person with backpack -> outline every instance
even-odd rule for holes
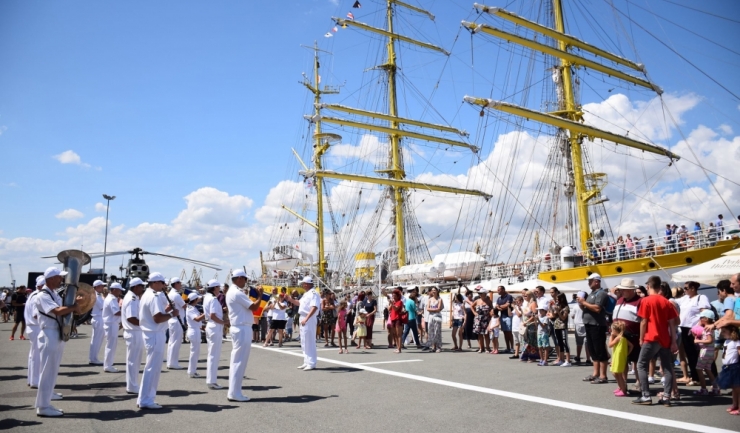
[[[593,362],[593,373],[582,380],[592,383],[593,384],[608,384],[607,371],[609,356],[606,346],[607,324],[607,307],[609,303],[609,294],[601,288],[601,276],[596,273],[592,273],[587,279],[591,293],[585,297],[578,297],[577,301],[583,312],[583,320],[586,331],[586,345]]]

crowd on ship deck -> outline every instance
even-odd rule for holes
[[[665,225],[665,229],[661,239],[654,239],[652,235],[645,237],[633,237],[629,234],[618,236],[615,242],[601,242],[592,238],[587,241],[592,261],[599,263],[606,263],[644,257],[648,257],[715,246],[729,232],[740,227],[740,215],[735,223],[726,221],[721,213],[715,222],[704,223],[696,222],[690,230],[685,224],[678,225],[669,223]]]

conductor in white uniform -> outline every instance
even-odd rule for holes
[[[102,315],[104,304],[104,299],[103,292],[106,286],[104,282],[100,280],[96,280],[93,284],[93,287],[96,293],[96,298],[91,313],[91,321],[92,333],[90,341],[89,364],[102,366],[104,364],[98,358],[99,352],[103,341],[104,333],[104,328]]]
[[[165,298],[166,294],[160,293],[166,288],[165,279],[161,273],[155,272],[149,275],[149,286],[143,294],[140,302],[139,321],[143,336],[144,344],[146,351],[146,363],[142,378],[137,401],[137,406],[141,409],[161,409],[161,406],[155,403],[156,392],[159,380],[165,353],[165,333],[167,326],[167,321],[179,313],[171,308]]]
[[[252,339],[252,326],[254,322],[253,312],[259,307],[263,290],[260,286],[258,290],[257,302],[252,302],[245,291],[249,290],[246,273],[239,269],[232,276],[232,282],[238,287],[228,290],[225,296],[230,324],[230,330],[232,337],[232,345],[231,360],[229,372],[229,386],[227,396],[228,401],[246,402],[250,399],[242,394],[242,382],[249,358]]]
[[[113,283],[110,287],[109,293],[104,301],[103,311],[102,315],[106,340],[104,355],[104,371],[108,373],[117,373],[120,371],[113,366],[117,347],[118,333],[121,323],[121,310],[119,305],[122,288],[119,283]]]
[[[286,297],[287,300],[298,307],[300,318],[300,338],[301,346],[304,356],[304,363],[296,368],[306,371],[314,370],[317,362],[316,339],[317,313],[321,303],[321,296],[314,290],[314,286],[311,276],[306,276],[302,281],[304,293],[298,302],[290,297]]]
[[[38,346],[40,354],[40,374],[38,390],[35,404],[37,416],[46,417],[56,417],[63,416],[64,412],[51,405],[51,399],[58,400],[63,397],[53,392],[55,386],[65,344],[61,337],[61,326],[59,318],[66,315],[79,312],[79,307],[77,303],[84,298],[77,296],[75,304],[68,306],[62,306],[62,299],[56,294],[55,290],[62,286],[63,276],[67,275],[67,271],[61,271],[54,267],[50,267],[45,271],[44,276],[46,283],[40,294],[35,297],[36,306],[39,316],[40,330],[38,340]]]
[[[139,320],[140,302],[141,296],[144,291],[144,282],[139,278],[132,278],[129,283],[129,289],[124,298],[122,303],[121,312],[124,341],[126,342],[127,349],[126,354],[126,392],[130,394],[139,394],[139,382],[138,377],[142,359],[142,355],[144,343]]]
[[[28,359],[28,371],[27,384],[32,388],[37,388],[39,381],[39,366],[40,362],[39,358],[38,339],[40,328],[38,313],[34,299],[42,290],[46,282],[42,274],[36,280],[36,291],[30,294],[26,302],[24,313],[26,324],[26,333],[27,337],[30,342],[30,347]]]
[[[171,370],[179,370],[183,368],[179,364],[179,357],[180,349],[183,339],[183,327],[178,317],[174,317],[168,321],[169,339],[167,353],[167,368]],[[168,293],[168,297],[174,306],[178,311],[178,316],[183,319],[185,318],[185,309],[186,305],[181,294],[181,289],[182,285],[179,278],[174,278],[169,281],[172,288]]]

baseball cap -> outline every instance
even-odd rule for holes
[[[45,285],[45,278],[41,275],[36,278],[36,287]]]
[[[44,278],[47,279],[57,276],[65,276],[69,273],[66,271],[60,271],[58,268],[54,267],[50,267],[45,270],[44,274]]]
[[[118,283],[112,283],[109,288],[111,290],[115,289],[122,290],[123,290],[122,286]]]
[[[313,281],[311,276],[305,276],[301,282],[307,284],[313,284]]]
[[[238,270],[233,273],[232,274],[232,279],[236,278],[241,277],[247,278],[246,272],[242,270]]]
[[[148,277],[148,282],[150,283],[159,281],[160,282],[164,282],[165,280],[164,276],[161,273],[157,272],[153,272],[155,273],[150,273]]]
[[[130,280],[129,285],[130,288],[140,285],[144,285],[144,281],[137,277]]]
[[[188,294],[188,301],[192,302],[193,301],[202,297],[196,292],[192,292]]]
[[[92,286],[94,287],[103,286],[107,285],[101,280],[95,280]]]
[[[705,317],[712,320],[715,320],[715,315],[713,311],[709,309],[704,309],[699,315],[699,317]]]
[[[212,279],[208,281],[207,286],[209,288],[220,287],[221,285],[221,284],[218,280],[214,279]]]
[[[596,279],[601,280],[601,276],[597,273],[593,273],[589,275],[586,280],[588,281],[589,280]]]

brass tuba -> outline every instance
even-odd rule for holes
[[[63,306],[69,306],[75,303],[79,286],[79,281],[83,266],[90,263],[91,259],[89,255],[82,251],[78,250],[66,250],[59,253],[57,258],[64,266],[64,270],[68,272],[65,278],[65,288],[63,298]],[[69,340],[72,328],[73,314],[71,313],[61,317],[60,324],[60,338],[65,342]]]

